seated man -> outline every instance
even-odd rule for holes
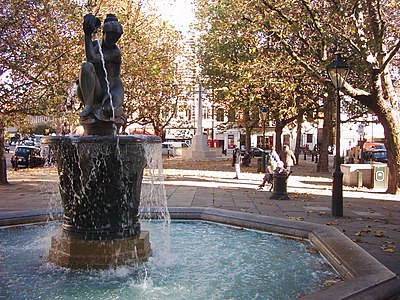
[[[258,190],[262,190],[264,187],[266,183],[270,184],[270,191],[272,191],[273,187],[273,178],[274,174],[278,174],[283,173],[289,175],[290,175],[290,173],[288,174],[286,169],[283,166],[283,162],[281,161],[276,162],[278,163],[272,162],[267,168],[267,172],[264,177],[263,180],[262,184],[258,187]]]
[[[273,186],[273,174],[275,170],[277,167],[277,163],[272,161],[270,165],[267,166],[267,171],[265,175],[264,176],[262,184],[258,187],[258,190],[262,190],[265,186],[266,184],[270,184],[270,191],[272,190]]]

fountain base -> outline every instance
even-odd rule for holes
[[[143,172],[146,162],[144,143],[160,143],[159,137],[136,136],[60,136],[44,138],[41,143],[49,146],[51,152],[55,157],[60,181],[59,185],[64,216],[63,217],[62,233],[53,237],[49,254],[49,260],[57,265],[74,269],[84,269],[89,268],[100,269],[147,260],[151,252],[148,232],[141,232],[139,217],[139,207]]]
[[[149,239],[149,231],[143,231],[137,236],[125,239],[109,240],[85,240],[73,238],[63,233],[52,237],[51,243],[51,247],[49,251],[49,261],[63,267],[74,269],[107,269],[111,267],[139,262],[147,261],[151,253],[151,245]]]

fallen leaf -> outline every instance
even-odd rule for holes
[[[325,224],[329,226],[330,225],[337,225],[339,224],[335,221],[331,221],[333,222],[328,222]]]
[[[393,253],[395,248],[395,246],[393,245],[382,245],[381,250],[387,253]]]
[[[375,233],[375,237],[383,237],[384,236],[384,232],[381,230],[376,230]]]
[[[389,253],[393,253],[394,251],[394,249],[392,248],[386,248],[381,250],[383,250],[383,252]]]
[[[307,253],[312,254],[318,254],[318,250],[315,248],[307,248]]]

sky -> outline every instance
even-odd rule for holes
[[[184,33],[188,33],[190,23],[192,23],[195,17],[193,0],[155,0],[155,5],[157,6],[162,17],[171,22],[175,26],[177,30],[181,31]]]

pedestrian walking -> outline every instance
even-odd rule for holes
[[[236,167],[235,168],[236,176],[235,175],[234,179],[239,179],[240,175],[240,171],[241,157],[241,153],[239,147],[236,145],[234,145],[234,148],[232,160],[232,166]]]
[[[291,168],[296,164],[296,158],[292,150],[291,151],[288,145],[284,145],[282,150],[279,154],[280,159],[283,163],[283,165],[287,172],[289,173],[291,172]]]

